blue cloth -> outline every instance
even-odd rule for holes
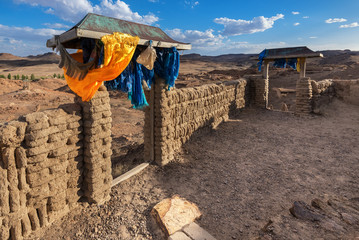
[[[154,80],[154,76],[155,74],[154,69],[150,70],[145,67],[142,64],[141,67],[143,75],[143,80],[145,80],[147,84],[148,87],[151,88],[152,83]]]
[[[136,60],[139,54],[137,51],[136,51],[130,63],[120,75],[115,79],[111,81],[106,81],[105,86],[111,89],[116,90],[120,90],[124,92],[128,93],[128,99],[130,99],[133,106],[133,108],[140,109],[146,106],[148,106],[142,86],[142,81],[144,78],[148,85],[153,82],[154,72],[151,76],[150,70],[144,71],[145,68],[142,65],[137,63]],[[142,73],[146,71],[146,74]]]
[[[273,65],[275,67],[281,68],[285,68],[286,66],[286,59],[282,58],[283,59],[276,59]]]
[[[175,85],[175,80],[177,79],[179,72],[180,61],[180,57],[179,53],[175,47],[173,47],[169,49],[157,49],[156,51],[157,55],[157,59],[155,62],[155,67],[154,67],[156,74],[160,77],[165,79],[166,85],[168,85],[168,90]]]
[[[256,64],[258,65],[258,70],[261,71],[262,64],[263,60],[266,56],[268,52],[267,48],[266,50],[265,48],[259,55],[258,60],[260,61]]]
[[[287,65],[288,65],[295,70],[297,70],[297,58],[290,58],[292,59],[287,59]]]

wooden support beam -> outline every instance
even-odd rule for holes
[[[264,64],[262,65],[264,65],[262,69],[262,74],[264,79],[268,79],[269,77],[269,61],[265,60],[264,59]]]
[[[306,58],[300,58],[300,78],[304,78],[306,75]]]
[[[155,73],[155,78],[153,82],[152,83],[150,93],[150,101],[149,105],[150,109],[150,144],[151,148],[150,153],[150,160],[151,162],[155,160],[155,137],[154,133],[155,129],[154,123],[155,124],[154,120],[155,116],[155,93],[156,81],[159,81],[159,79],[157,75]]]

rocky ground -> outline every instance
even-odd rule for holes
[[[359,152],[357,145],[359,138],[359,107],[345,104],[335,100],[328,108],[324,115],[301,118],[282,112],[248,109],[221,125],[216,130],[199,132],[186,144],[181,154],[177,155],[177,161],[163,168],[152,165],[143,172],[113,188],[110,201],[102,206],[89,206],[81,207],[53,225],[42,235],[42,239],[162,239],[162,236],[154,226],[150,216],[150,211],[154,205],[163,199],[177,194],[197,204],[203,215],[197,223],[218,239],[354,239],[359,236],[359,205],[358,201],[359,183]],[[315,208],[296,203],[295,217],[290,211],[294,203],[301,201],[310,205],[312,200],[317,198],[322,199],[323,205]]]

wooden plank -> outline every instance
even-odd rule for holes
[[[60,35],[60,42],[62,43],[81,37],[91,38],[95,39],[99,39],[103,36],[108,35],[108,33],[92,31],[88,30],[78,29],[73,29]],[[190,50],[191,48],[191,44],[186,44],[174,43],[157,41],[153,41],[152,45],[155,47],[163,48],[167,48],[176,47],[178,51],[179,50]],[[55,47],[56,45],[54,38],[47,40],[47,47]],[[140,39],[138,45],[147,46],[149,45],[149,39]]]
[[[155,125],[154,121],[155,115],[154,117],[155,111],[155,92],[156,82],[158,82],[160,80],[157,75],[158,74],[155,74],[155,78],[152,84],[150,92],[150,133],[150,144],[151,148],[150,153],[150,160],[153,161],[155,160],[155,139],[154,134],[155,136],[154,130],[155,128],[154,123]]]
[[[113,179],[112,183],[112,187],[113,187],[126,180],[135,175],[139,173],[147,167],[149,166],[149,163],[142,163],[129,171],[114,179]]]

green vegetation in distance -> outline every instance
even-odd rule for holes
[[[11,79],[11,74],[9,73],[7,77],[10,81]]]
[[[0,78],[6,78],[5,75],[0,75]]]
[[[33,74],[31,74],[30,79],[31,81],[35,80],[35,75]]]

